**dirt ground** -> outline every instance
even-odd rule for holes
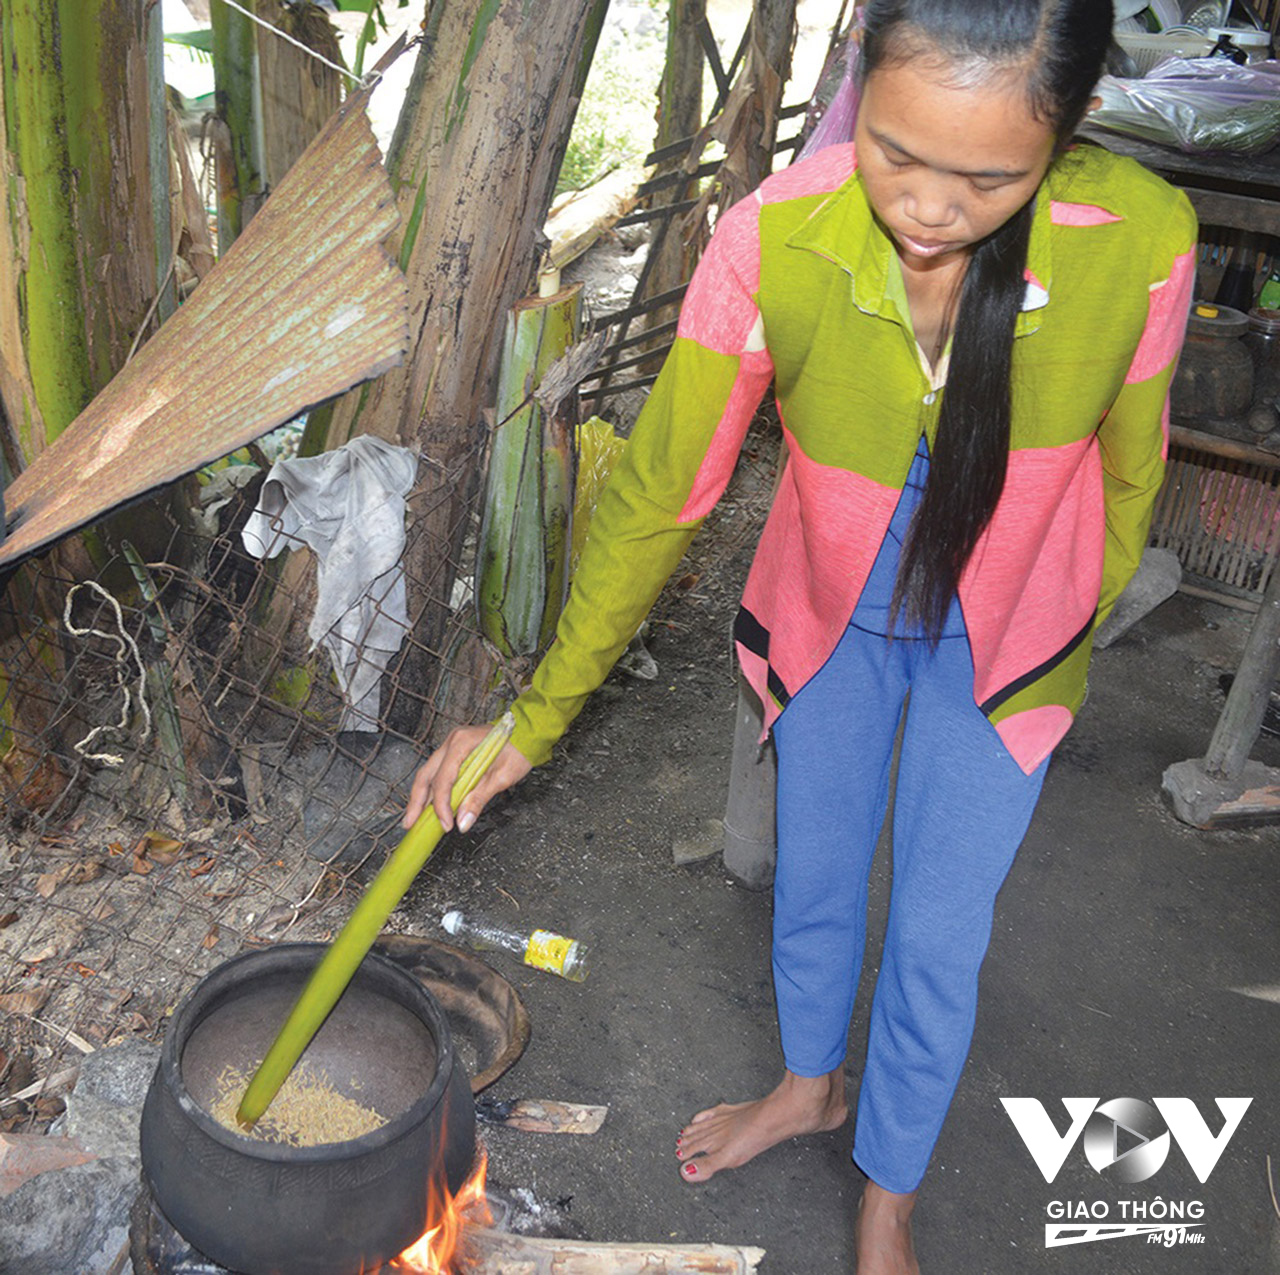
[[[923,1270],[940,1275],[1115,1271],[1266,1272],[1280,1270],[1280,1224],[1268,1192],[1265,1155],[1276,1152],[1277,1030],[1280,1025],[1280,829],[1202,833],[1177,823],[1159,794],[1163,767],[1203,752],[1221,704],[1220,673],[1233,669],[1250,620],[1239,611],[1179,594],[1095,660],[1089,703],[1051,765],[1042,803],[999,905],[973,1053],[922,1193],[915,1232]],[[690,866],[674,866],[673,843],[709,839],[723,810],[736,690],[727,634],[748,558],[755,497],[737,486],[657,607],[649,645],[660,672],[653,682],[613,674],[548,764],[482,818],[468,838],[452,838],[400,909],[403,928],[429,934],[445,905],[459,903],[518,926],[554,928],[591,943],[595,967],[581,986],[528,970],[500,953],[489,958],[518,988],[532,1015],[533,1039],[521,1062],[489,1092],[497,1098],[548,1098],[609,1105],[607,1124],[594,1137],[553,1137],[494,1130],[486,1136],[495,1181],[561,1207],[567,1225],[596,1240],[750,1242],[768,1250],[762,1270],[780,1275],[852,1271],[851,1220],[863,1179],[850,1161],[851,1128],[785,1145],[699,1188],[678,1180],[673,1152],[678,1127],[703,1105],[758,1095],[773,1085],[781,1067],[769,970],[770,897],[732,884],[716,854]],[[1251,1108],[1204,1184],[1176,1147],[1155,1177],[1127,1186],[1092,1168],[1077,1143],[1052,1185],[1043,1179],[1000,1104],[1001,1097],[1039,1097],[1061,1134],[1068,1124],[1060,1097],[1191,1097],[1214,1135],[1223,1127],[1213,1098],[1251,1096]],[[1110,1222],[1145,1221],[1147,1204],[1201,1201],[1203,1242],[1170,1249],[1139,1235],[1046,1250],[1045,1229],[1057,1204],[1107,1206]],[[873,879],[872,942],[852,1023],[849,1059],[850,1104],[854,1104],[890,871],[883,845]],[[737,482],[768,483],[768,448]],[[1254,755],[1280,765],[1280,744],[1264,735]]]
[[[1266,1157],[1280,1150],[1276,1118],[1280,1000],[1280,828],[1204,833],[1177,823],[1160,796],[1165,766],[1203,754],[1222,704],[1221,675],[1235,669],[1251,618],[1217,603],[1177,595],[1095,660],[1089,700],[1051,765],[1039,810],[999,903],[971,1058],[923,1188],[915,1227],[922,1268],[931,1275],[1187,1271],[1247,1275],[1280,1271],[1280,1224],[1268,1186]],[[494,1182],[539,1204],[549,1225],[598,1241],[747,1243],[765,1248],[764,1275],[852,1272],[852,1218],[863,1180],[850,1160],[851,1128],[784,1145],[699,1188],[678,1179],[673,1145],[678,1128],[702,1106],[765,1093],[781,1069],[769,966],[770,896],[732,883],[718,858],[715,820],[723,814],[736,694],[728,631],[772,478],[774,444],[757,430],[727,495],[658,603],[647,639],[657,678],[612,674],[547,765],[484,815],[470,835],[448,837],[390,920],[391,931],[441,938],[440,916],[455,905],[521,928],[555,928],[591,945],[594,968],[581,985],[528,969],[502,952],[486,959],[518,988],[534,1024],[528,1050],[486,1096],[607,1104],[604,1129],[586,1138],[492,1130],[486,1136]],[[100,877],[40,894],[40,875],[85,860],[89,825],[65,843],[14,845],[5,890],[22,916],[0,938],[17,953],[50,942],[66,983],[69,956],[84,970],[79,1019],[68,1001],[52,1000],[35,1017],[7,1014],[4,1045],[11,1055],[54,1026],[84,1020],[158,1039],[166,1013],[199,973],[257,942],[330,937],[381,858],[377,851],[339,895],[340,882],[265,824],[224,842],[221,830],[190,830],[176,861],[143,874],[104,850]],[[1253,1099],[1203,1183],[1179,1142],[1154,1177],[1127,1186],[1072,1145],[1052,1183],[1043,1178],[1000,1103],[1003,1097],[1038,1098],[1061,1137],[1069,1126],[1061,1098],[1191,1099],[1214,1138],[1224,1126],[1215,1098]],[[1132,1235],[1048,1249],[1045,1229],[1070,1206],[1112,1223],[1163,1220],[1171,1206],[1199,1214],[1201,1244]],[[849,1037],[849,1099],[855,1103],[891,870],[886,845],[873,872],[869,951]],[[390,845],[397,811],[389,801],[369,821]],[[1280,766],[1280,740],[1263,736],[1255,758]],[[675,845],[709,854],[683,867],[672,859]],[[117,909],[108,922],[93,920],[99,897]],[[30,953],[31,980],[55,959]],[[60,1063],[36,1053],[36,1080]],[[94,846],[113,834],[93,828]]]

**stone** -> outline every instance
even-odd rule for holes
[[[718,818],[706,818],[691,836],[676,839],[673,843],[673,861],[675,865],[682,866],[708,859],[721,852],[723,848],[725,834],[723,821]]]
[[[312,749],[301,762],[310,794],[303,808],[303,831],[308,855],[326,862],[355,863],[385,840],[394,845],[402,834],[398,821],[408,799],[413,776],[425,755],[409,742],[377,735],[342,734],[338,751],[325,744]]]
[[[67,1097],[67,1111],[56,1123],[49,1140],[75,1144],[98,1159],[49,1170],[28,1178],[5,1199],[0,1236],[0,1271],[22,1271],[24,1275],[108,1275],[127,1246],[129,1210],[140,1188],[139,1124],[143,1101],[160,1055],[160,1046],[133,1039],[86,1055],[74,1089]]]
[[[140,1187],[138,1158],[110,1157],[41,1174],[27,1181],[4,1201],[3,1222],[0,1226],[0,1271],[20,1272],[24,1275],[108,1275],[128,1240],[128,1213]]]
[[[1143,553],[1138,569],[1121,595],[1111,613],[1100,627],[1095,637],[1094,645],[1096,649],[1104,649],[1112,644],[1143,618],[1176,592],[1181,582],[1182,568],[1176,554],[1169,549],[1148,548]]]
[[[1202,829],[1235,826],[1248,826],[1280,820],[1280,770],[1253,760],[1246,762],[1240,774],[1230,780],[1209,774],[1202,759],[1190,759],[1170,765],[1163,774],[1162,787],[1169,799],[1175,815],[1183,822]]]
[[[137,1157],[140,1113],[146,1093],[160,1057],[160,1046],[137,1038],[93,1052],[84,1059],[76,1085],[66,1098],[67,1109],[53,1129],[74,1138],[89,1152],[100,1157]]]

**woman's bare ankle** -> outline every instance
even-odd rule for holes
[[[793,1101],[810,1105],[828,1115],[847,1110],[844,1069],[842,1065],[827,1073],[812,1077],[802,1076],[785,1069],[783,1078],[772,1096],[787,1096]]]
[[[915,1205],[917,1193],[893,1193],[868,1178],[859,1207],[855,1229],[855,1243],[858,1275],[919,1275],[919,1268],[915,1258],[911,1226],[911,1218]]]

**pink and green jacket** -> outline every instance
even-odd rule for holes
[[[689,287],[674,346],[599,506],[553,647],[516,703],[514,745],[539,764],[623,651],[703,520],[726,487],[755,408],[772,380],[789,458],[748,579],[734,633],[742,668],[764,703],[766,732],[788,701],[828,658],[845,630],[893,513],[922,431],[932,442],[942,399],[921,365],[894,246],[873,217],[859,179],[852,145],[832,147],[772,177],[723,216]],[[1056,160],[1036,198],[1025,294],[1014,337],[1012,448],[1002,497],[963,574],[958,591],[975,665],[974,697],[1024,771],[1031,772],[1063,737],[1084,697],[1092,637],[1139,563],[1167,452],[1167,392],[1185,330],[1194,281],[1195,218],[1186,197],[1132,161],[1083,145]]]

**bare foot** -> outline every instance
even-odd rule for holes
[[[848,1119],[842,1067],[826,1075],[810,1078],[786,1072],[780,1085],[764,1099],[738,1104],[722,1104],[696,1114],[677,1139],[677,1158],[683,1161],[680,1175],[685,1181],[702,1183],[723,1169],[740,1166],[768,1148],[796,1136],[837,1129]]]
[[[855,1229],[856,1275],[919,1275],[919,1267],[914,1254],[910,1221],[916,1198],[916,1192],[905,1194],[891,1193],[868,1179],[859,1208]]]

